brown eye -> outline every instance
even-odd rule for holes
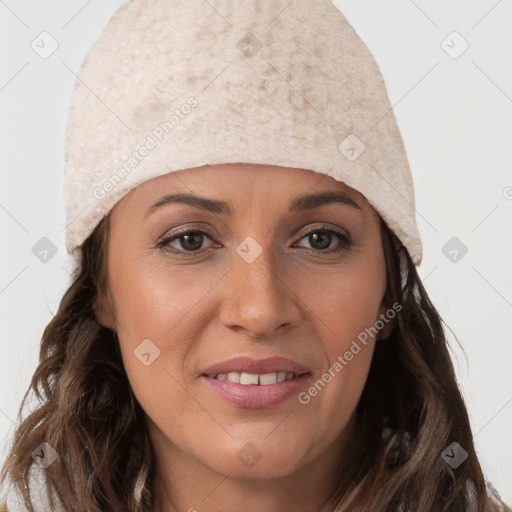
[[[329,247],[333,237],[330,233],[323,231],[317,231],[308,235],[308,239],[312,246],[316,249],[325,249]]]
[[[203,245],[206,238],[212,242],[212,236],[207,232],[200,230],[188,230],[172,233],[164,237],[158,242],[157,247],[162,248],[174,254],[185,257],[201,253],[214,246],[204,248]],[[344,251],[348,249],[352,243],[349,235],[343,232],[331,229],[324,228],[311,231],[304,236],[301,240],[307,239],[311,250],[318,253],[325,254],[335,253]],[[339,247],[330,248],[337,239]]]
[[[348,249],[352,243],[350,237],[345,233],[330,229],[322,228],[324,229],[316,229],[310,232],[300,240],[307,239],[312,250],[325,253],[338,252]],[[340,248],[328,249],[336,239],[338,240]]]
[[[180,242],[181,247],[187,250],[195,251],[200,249],[202,245],[203,241],[203,235],[198,233],[194,233],[190,234],[184,234],[177,238]]]
[[[188,230],[176,234],[172,234],[163,238],[157,245],[158,247],[167,249],[172,252],[188,252],[192,253],[201,251],[205,237],[211,240],[211,238],[208,233],[200,230]],[[172,245],[170,244],[177,241],[176,245]]]

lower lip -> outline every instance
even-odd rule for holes
[[[243,408],[258,409],[270,407],[282,403],[293,395],[297,394],[304,386],[308,380],[309,374],[305,374],[296,378],[273,384],[261,385],[246,385],[204,376],[203,378],[215,392],[231,403]]]

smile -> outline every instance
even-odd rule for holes
[[[219,373],[213,378],[220,380],[226,380],[230,382],[238,383],[244,385],[269,385],[295,378],[297,376],[292,372],[275,372],[262,374],[258,374],[242,372],[243,373],[235,372],[231,372],[227,373]]]
[[[208,384],[208,388],[224,400],[239,407],[253,409],[268,408],[282,403],[299,392],[307,386],[311,373],[307,367],[292,360],[280,357],[273,357],[259,360],[247,357],[239,357],[216,364],[205,370],[201,375],[202,380]]]

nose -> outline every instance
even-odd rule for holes
[[[265,248],[261,254],[253,261],[249,263],[236,254],[233,260],[233,267],[227,277],[227,289],[221,312],[221,320],[224,325],[232,330],[243,331],[250,336],[258,339],[278,336],[299,323],[301,312],[297,293],[293,289],[293,285],[290,281],[290,273],[284,271],[284,262],[278,262],[269,248]]]

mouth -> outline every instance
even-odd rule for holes
[[[219,373],[212,377],[213,378],[219,380],[225,380],[244,385],[270,385],[299,377],[300,375],[290,372],[276,372],[260,374],[241,372]]]
[[[276,357],[259,360],[245,357],[228,360],[210,367],[201,374],[202,379],[209,385],[210,390],[229,402],[239,407],[257,409],[275,406],[282,403],[299,392],[301,388],[305,386],[311,375],[311,371],[307,367],[289,359]]]

